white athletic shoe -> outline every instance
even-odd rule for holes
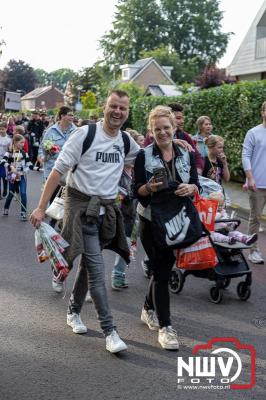
[[[73,313],[71,314],[67,314],[67,326],[68,324],[71,328],[72,327],[74,333],[81,334],[85,333],[87,332],[87,328],[83,322],[82,321],[79,314]]]
[[[118,334],[114,329],[106,338],[106,350],[107,350],[112,353],[115,353],[126,350],[127,349],[127,345],[121,340]]]
[[[143,307],[141,315],[141,321],[147,325],[151,331],[152,330],[158,331],[159,329],[159,324],[158,319],[154,310],[145,310]]]
[[[176,331],[171,327],[173,326],[169,326],[159,329],[158,340],[160,344],[164,349],[171,350],[177,350],[179,349],[179,345]]]
[[[261,253],[259,251],[255,250],[251,252],[248,257],[248,260],[255,264],[263,264],[264,262],[264,260]]]
[[[57,293],[62,293],[63,291],[63,282],[57,282],[53,280],[52,281],[52,286],[53,290]]]

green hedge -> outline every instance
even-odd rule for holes
[[[194,135],[196,131],[196,121],[199,116],[206,115],[210,116],[214,127],[213,133],[223,136],[225,139],[225,151],[229,160],[231,174],[234,176],[240,175],[242,170],[241,157],[242,145],[246,132],[252,127],[261,123],[261,117],[260,113],[261,105],[266,99],[266,80],[257,82],[243,82],[233,85],[223,85],[212,89],[202,90],[198,92],[177,97],[142,97],[136,100],[132,107],[132,126],[140,132],[145,133],[147,129],[147,120],[150,110],[157,105],[162,104],[167,104],[171,102],[180,102],[185,108],[185,130]]]

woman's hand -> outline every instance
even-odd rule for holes
[[[148,196],[153,193],[158,191],[158,188],[164,183],[162,182],[155,182],[153,178],[150,181],[143,185],[138,189],[138,193],[140,196],[144,196],[144,197]]]
[[[153,178],[145,185],[146,192],[147,191],[149,193],[153,192],[153,193],[158,191],[158,188],[164,183],[162,182],[155,182]]]
[[[184,183],[180,184],[175,192],[175,194],[181,197],[192,196],[197,190],[197,186],[193,184],[189,184]]]
[[[173,142],[179,146],[190,152],[194,152],[195,150],[193,148],[187,141],[179,139],[173,139]]]

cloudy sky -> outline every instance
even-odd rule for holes
[[[49,72],[64,67],[71,68],[77,71],[84,67],[92,65],[100,56],[98,48],[98,40],[111,26],[112,19],[115,9],[116,0],[74,0],[47,0],[43,1],[37,0],[14,0],[1,2],[0,24],[2,28],[0,35],[6,42],[0,61],[0,68],[4,67],[9,59],[20,59],[28,63],[35,68],[42,68]],[[224,12],[223,31],[235,33],[228,46],[227,53],[220,62],[220,66],[226,67],[231,61],[259,9],[265,0],[220,0],[220,9]]]

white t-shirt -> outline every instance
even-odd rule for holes
[[[6,135],[7,136],[0,136],[0,160],[2,159],[5,154],[5,153],[9,151],[9,148],[11,144],[11,138]]]
[[[138,144],[128,135],[130,142],[130,149],[125,159],[124,148],[124,143],[121,131],[114,137],[107,135],[104,131],[100,122],[96,123],[96,132],[95,137],[88,151],[81,157],[83,143],[86,137],[88,130],[87,125],[78,129],[73,133],[65,144],[55,163],[54,169],[63,174],[77,164],[79,165],[73,174],[70,170],[67,179],[67,184],[83,193],[90,195],[96,195],[104,199],[112,199],[116,198],[118,191],[118,184],[123,170],[124,164],[133,164],[139,149]]]

